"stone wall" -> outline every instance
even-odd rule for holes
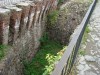
[[[65,45],[69,43],[70,36],[74,31],[76,28],[81,22],[90,4],[90,2],[83,0],[84,1],[76,0],[68,0],[68,2],[64,4],[60,7],[59,14],[57,21],[57,23],[55,25],[49,26],[47,30],[49,34],[50,37],[55,40],[59,41],[63,44]]]
[[[47,14],[47,11],[52,8],[52,10],[55,10],[57,6],[57,0],[38,0],[34,1],[29,1],[21,2],[17,4],[12,5],[3,7],[4,8],[0,8],[0,44],[6,45],[10,45],[11,46],[7,51],[4,58],[0,61],[0,75],[23,75],[23,70],[22,72],[23,66],[22,60],[31,60],[34,55],[37,51],[39,47],[40,44],[39,39],[40,39],[42,35],[45,30],[45,23],[46,19],[45,18]]]

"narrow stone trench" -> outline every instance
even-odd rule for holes
[[[98,0],[98,2],[95,8],[88,24],[88,26],[90,30],[90,32],[88,34],[86,43],[82,44],[81,43],[81,47],[80,50],[84,50],[85,53],[83,54],[85,55],[79,54],[76,60],[75,65],[73,71],[76,73],[72,75],[100,75],[100,15],[99,11],[100,13],[99,7],[100,9],[100,0]]]
[[[70,35],[74,32],[75,28],[79,25],[83,18],[91,2],[89,2],[85,0],[82,1],[78,0],[66,0],[67,2],[63,5],[62,5],[59,17],[57,20],[57,24],[56,24],[49,30],[47,31],[50,32],[51,38],[52,39],[53,39],[53,43],[50,39],[47,43],[46,38],[41,40],[43,41],[41,42],[46,41],[46,42],[43,49],[43,45],[39,51],[40,44],[40,40],[42,37],[44,32],[46,32],[46,19],[48,12],[52,10],[56,10],[57,6],[57,1],[59,0],[36,0],[30,1],[22,0],[24,1],[20,3],[21,0],[16,0],[20,2],[19,3],[9,6],[10,5],[8,1],[7,7],[5,4],[3,8],[0,8],[0,10],[4,10],[2,11],[0,11],[1,14],[0,15],[2,18],[0,18],[0,27],[2,35],[1,37],[0,35],[0,42],[6,45],[7,45],[11,44],[12,46],[8,49],[7,47],[7,52],[0,62],[0,75],[23,75],[24,64],[26,64],[26,74],[24,75],[49,75],[53,69],[52,66],[54,67],[56,65],[63,54],[64,52],[62,43],[64,45],[69,43]],[[29,64],[23,62],[25,61],[29,61],[33,59],[31,58],[35,59],[35,64],[30,62]],[[48,63],[55,61],[56,59],[57,61],[49,66],[48,67]],[[47,70],[45,74],[43,74],[43,72],[45,69]],[[4,5],[6,2],[6,0],[4,0]],[[54,41],[58,41],[61,43],[55,42],[54,42]],[[32,56],[36,56],[34,55],[38,56],[37,58]],[[41,68],[43,67],[41,66],[45,66],[45,68]],[[17,30],[15,31],[13,33],[13,30]],[[44,52],[46,54],[43,54],[43,50]],[[0,4],[1,7],[3,5],[1,4]],[[36,59],[40,59],[40,61],[38,60]],[[2,3],[3,0],[1,0]],[[3,40],[1,40],[1,39],[5,39]],[[56,56],[57,54],[58,56],[58,57]],[[46,64],[45,62],[43,61],[46,61]],[[49,74],[46,73],[49,72]],[[50,55],[53,54],[55,55]],[[35,68],[33,67],[36,66]],[[5,13],[4,11],[5,9]],[[40,55],[39,53],[40,51]],[[45,60],[46,58],[47,60]],[[33,60],[32,62],[34,62]],[[45,59],[42,59],[43,58]],[[41,64],[42,62],[42,65]]]
[[[68,41],[70,37],[70,36],[73,32],[77,26],[78,25],[79,25],[85,14],[89,6],[89,4],[85,4],[83,1],[83,3],[79,2],[78,2],[71,1],[67,2],[61,6],[58,19],[57,24],[51,27],[51,29],[47,32],[50,32],[50,36],[51,34],[50,38],[53,39],[53,43],[56,40],[60,42],[62,44],[66,44]],[[54,64],[55,66],[58,62],[59,57],[61,58],[62,55],[64,51],[61,50],[63,50],[63,46],[62,45],[58,46],[57,45],[57,44],[52,43],[51,39],[50,41],[45,44],[45,46],[42,45],[42,46],[37,53],[33,59],[32,62],[28,63],[25,63],[25,67],[24,72],[25,75],[50,75],[54,68]],[[50,63],[55,60],[56,59],[57,59],[56,61],[51,64],[47,64]],[[47,58],[49,54],[49,58],[47,60]],[[52,45],[49,44],[51,41]],[[60,53],[60,57],[59,55]],[[56,56],[57,58],[55,58]],[[82,9],[83,8],[85,9]],[[57,46],[54,46],[55,45]],[[56,48],[57,47],[59,48]]]

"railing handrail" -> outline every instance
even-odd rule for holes
[[[68,59],[72,52],[74,47],[75,47],[76,43],[80,36],[82,40],[82,37],[88,22],[92,13],[95,6],[97,2],[97,0],[94,0],[92,4],[90,6],[87,12],[80,25],[76,32],[76,33],[73,37],[67,48],[62,57],[58,64],[56,66],[54,70],[51,75],[61,75],[63,69],[65,65],[68,60]],[[82,36],[79,35],[81,35],[82,33]],[[83,30],[83,33],[82,32]]]

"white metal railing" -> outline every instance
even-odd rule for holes
[[[27,0],[0,0],[0,7],[2,7],[8,5],[14,4],[22,1],[29,1]]]

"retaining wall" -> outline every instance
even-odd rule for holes
[[[38,48],[40,44],[39,40],[43,34],[43,33],[45,30],[45,23],[46,19],[45,19],[47,12],[51,10],[55,10],[57,7],[57,0],[37,0],[35,1],[26,1],[18,3],[13,5],[7,6],[0,8],[0,40],[0,44],[8,45],[12,46],[7,50],[6,56],[0,61],[0,75],[23,75],[23,70],[22,72],[23,66],[22,61],[25,60],[31,60],[34,55],[38,49]]]

